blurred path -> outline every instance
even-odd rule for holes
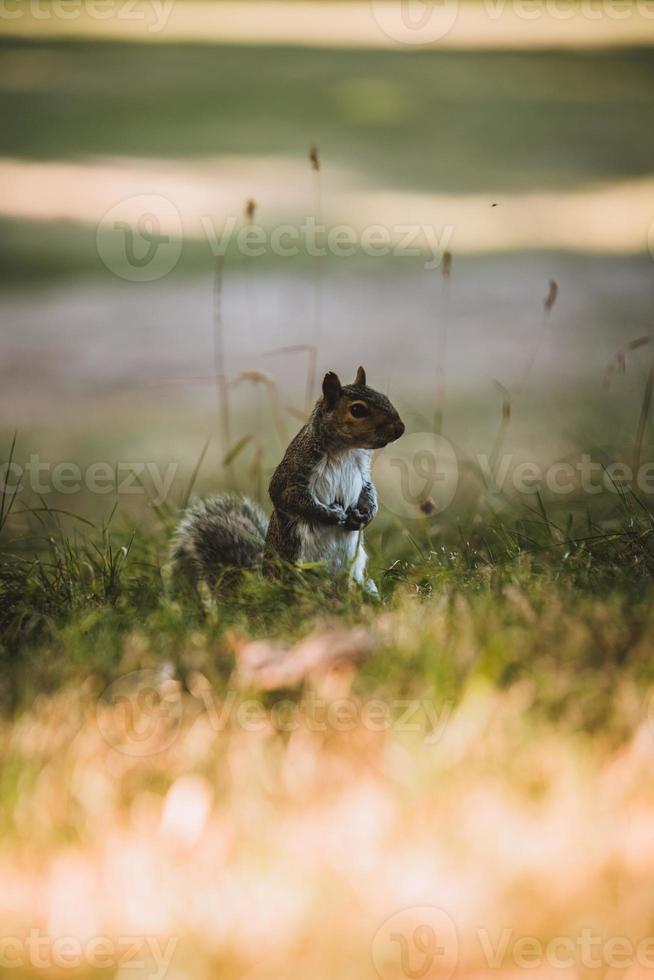
[[[372,229],[383,227],[388,243],[398,250],[420,249],[433,270],[446,248],[460,254],[526,249],[542,249],[616,253],[646,251],[649,237],[654,247],[654,181],[651,177],[609,182],[592,182],[581,188],[516,193],[432,194],[387,188],[356,168],[332,168],[324,178],[322,220],[329,227],[345,227],[358,242]],[[136,226],[144,211],[155,213],[160,233],[204,241],[221,238],[225,229],[232,227],[232,238],[242,225],[243,204],[254,186],[265,205],[256,221],[269,229],[276,226],[299,232],[297,241],[303,241],[302,225],[307,222],[306,161],[288,157],[254,157],[225,156],[193,160],[143,160],[121,157],[86,162],[0,160],[0,215],[32,221],[70,221],[97,227],[101,222],[112,228],[117,217]]]
[[[21,426],[100,404],[111,411],[112,399],[135,398],[150,405],[214,405],[211,277],[132,284],[106,280],[44,288],[29,294],[0,295],[0,413],[7,424]],[[447,383],[450,394],[495,397],[493,379],[513,386],[543,325],[542,310],[549,276],[558,280],[560,292],[533,368],[535,384],[592,382],[599,389],[606,362],[625,342],[650,331],[653,292],[652,261],[648,258],[601,258],[533,255],[455,260],[450,295]],[[374,384],[397,391],[410,389],[416,397],[432,397],[438,333],[443,324],[442,275],[420,271],[399,273],[403,265],[373,265],[368,273],[356,277],[331,266],[324,278],[320,366],[349,374],[363,361]],[[238,273],[227,270],[222,293],[229,376],[253,367],[273,374],[289,397],[301,404],[305,381],[304,353],[266,354],[276,348],[309,342],[313,322],[314,284],[312,274]]]

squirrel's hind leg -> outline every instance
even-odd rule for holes
[[[378,598],[379,594],[378,588],[373,580],[367,576],[367,561],[368,557],[364,546],[363,531],[359,531],[356,547],[350,568],[350,581],[357,583],[369,594]]]

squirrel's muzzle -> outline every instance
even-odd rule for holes
[[[398,439],[404,433],[405,429],[404,423],[399,418],[389,421],[380,431],[380,436],[379,441],[375,445],[377,448],[382,447]]]

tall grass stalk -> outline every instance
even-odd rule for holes
[[[317,349],[311,345],[305,344],[283,346],[266,352],[266,356],[271,356],[280,354],[299,353],[307,353],[307,371],[309,376],[313,372],[315,377],[315,368],[317,361]],[[286,410],[295,417],[305,422],[313,406],[313,399],[310,404],[302,411],[290,405],[285,405]],[[313,384],[315,387],[315,380]]]
[[[247,307],[248,323],[250,331],[254,333],[256,328],[257,316],[257,296],[254,260],[251,256],[246,260],[247,274]],[[244,224],[246,228],[253,226],[256,213],[257,203],[253,198],[249,198],[246,202],[244,210]]]
[[[284,450],[289,442],[283,414],[283,408],[276,383],[271,376],[263,372],[255,370],[249,370],[240,373],[231,386],[236,387],[242,383],[249,382],[256,386],[263,386],[266,392],[272,418],[281,445]]]
[[[452,263],[452,255],[448,250],[443,253],[439,319],[439,324],[437,345],[435,407],[434,422],[434,430],[436,434],[442,434],[445,398],[445,371],[449,323],[450,295],[450,286]]]
[[[543,308],[541,318],[540,327],[530,350],[521,376],[517,388],[518,392],[522,393],[525,389],[535,361],[538,354],[544,337],[546,333],[549,320],[559,292],[558,284],[555,280],[549,279],[548,292],[543,303]]]
[[[249,472],[250,479],[253,486],[253,492],[255,499],[262,500],[264,496],[263,463],[264,454],[262,445],[259,436],[256,441]]]
[[[506,436],[511,421],[512,409],[511,395],[508,390],[502,385],[495,380],[495,385],[502,396],[502,404],[500,421],[491,453],[490,462],[490,473],[495,473],[500,462]]]
[[[8,479],[13,467],[13,462],[17,438],[17,433],[15,432],[12,439],[8,459],[5,470],[6,474],[2,480],[2,484],[0,496],[0,533],[1,533],[13,508],[20,486],[20,482],[18,482],[9,495],[7,483]]]
[[[637,338],[629,343],[618,351],[611,359],[604,374],[603,385],[605,389],[609,388],[613,379],[616,374],[626,374],[627,355],[643,346],[650,344],[652,339],[651,337],[646,335]]]
[[[305,404],[305,409],[308,416],[315,398],[318,357],[321,338],[322,304],[323,281],[321,256],[315,256],[314,271],[314,303],[312,333],[311,343],[308,348],[308,359]],[[314,214],[317,227],[321,226],[322,216],[321,169],[317,145],[312,144],[309,149],[309,159],[314,176]]]
[[[182,497],[180,508],[183,512],[187,508],[196,482],[199,471],[203,462],[211,440],[210,435],[205,442],[203,447],[197,460],[185,491]]]
[[[224,262],[224,256],[218,256],[214,268],[213,303],[213,320],[214,362],[217,391],[219,418],[221,431],[222,455],[224,459],[231,447],[231,436],[229,390],[226,372],[224,337],[224,329],[222,307],[222,293]],[[233,476],[229,463],[225,467],[228,480],[231,484]]]
[[[650,414],[652,399],[654,392],[654,357],[649,368],[642,397],[634,445],[632,463],[632,471],[635,477],[639,469],[642,456],[642,448],[647,424]],[[611,359],[604,374],[603,385],[605,389],[609,388],[613,379],[616,374],[625,374],[627,369],[627,355],[644,346],[651,344],[652,338],[646,335],[637,338],[630,342],[618,351]]]
[[[654,388],[654,358],[650,365],[643,394],[634,447],[633,462],[633,466],[632,470],[635,477],[639,470],[642,453],[642,448],[647,422],[649,418]]]

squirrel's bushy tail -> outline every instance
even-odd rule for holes
[[[260,506],[249,498],[234,494],[223,494],[203,500],[194,501],[186,511],[176,530],[172,543],[170,557],[170,570],[174,582],[184,581],[196,589],[207,586],[212,593],[219,581],[223,582],[231,571],[255,567],[261,563],[268,523],[268,519]]]

